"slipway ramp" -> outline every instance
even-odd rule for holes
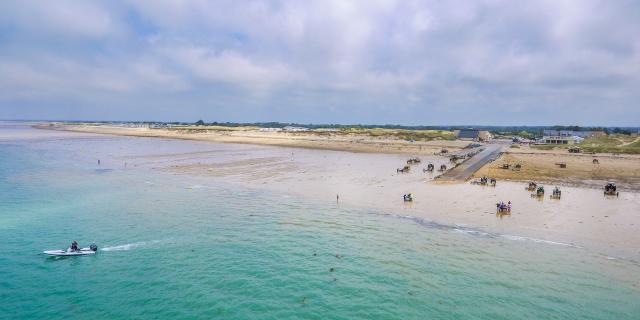
[[[475,155],[452,169],[441,175],[437,179],[438,182],[449,182],[453,183],[458,182],[464,182],[473,176],[473,174],[488,163],[498,158],[503,151],[509,146],[509,143],[503,142],[499,142],[497,143],[491,143],[483,146],[484,150]]]

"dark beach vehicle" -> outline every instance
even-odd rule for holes
[[[551,199],[560,199],[561,197],[561,190],[557,187],[555,187],[555,188],[550,196]]]
[[[604,188],[604,194],[605,196],[610,195],[615,195],[617,198],[619,195],[619,193],[615,184],[616,183],[610,182],[606,184]]]
[[[397,173],[408,173],[410,170],[410,166],[407,165],[405,166],[401,169],[397,169]]]
[[[487,185],[488,183],[488,178],[483,176],[478,180],[473,181],[470,183],[477,185]]]
[[[533,197],[540,197],[544,196],[544,186],[539,186],[536,191],[536,192],[531,195]]]
[[[529,191],[534,191],[536,189],[537,185],[535,182],[529,182],[527,187],[525,189]]]

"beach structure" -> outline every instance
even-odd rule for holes
[[[595,137],[600,136],[606,134],[601,131],[584,131],[562,130],[543,130],[543,138],[539,141],[544,144],[563,144],[567,145],[576,144],[582,142],[586,138]]]
[[[585,139],[577,136],[567,136],[557,135],[554,135],[550,136],[543,136],[543,137],[540,142],[544,144],[561,145],[571,145],[576,144],[581,142],[581,141]]]
[[[283,131],[296,132],[308,131],[311,129],[304,127],[297,127],[291,126],[287,126],[283,128]]]
[[[488,131],[484,131],[477,129],[470,128],[466,129],[456,130],[455,132],[458,138],[458,139],[463,140],[482,141],[486,141],[491,140],[492,136]]]
[[[600,136],[603,135],[607,135],[602,131],[586,131],[564,130],[560,130],[545,129],[543,132],[543,136],[553,136],[574,137],[587,138]]]

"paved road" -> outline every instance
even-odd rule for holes
[[[470,178],[473,174],[490,161],[496,159],[504,149],[510,144],[506,143],[493,143],[491,144],[487,144],[483,146],[484,150],[464,162],[458,166],[445,173],[437,179],[441,181],[463,182]]]

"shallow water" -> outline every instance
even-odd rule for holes
[[[145,167],[123,166],[127,155],[142,155],[173,150],[208,150],[207,144],[155,139],[75,135],[25,139],[30,129],[2,129],[12,131],[11,137],[0,141],[0,318],[15,319],[50,318],[144,319],[167,318],[281,319],[285,318],[374,319],[474,318],[479,319],[553,318],[558,319],[638,319],[640,315],[640,289],[625,280],[638,274],[640,267],[620,260],[611,260],[579,248],[494,235],[385,212],[325,203],[285,193],[267,192],[209,179],[170,174]],[[49,258],[41,254],[42,250],[62,248],[75,238],[84,246],[95,240],[101,250],[93,257]],[[227,153],[251,147],[229,145]]]

